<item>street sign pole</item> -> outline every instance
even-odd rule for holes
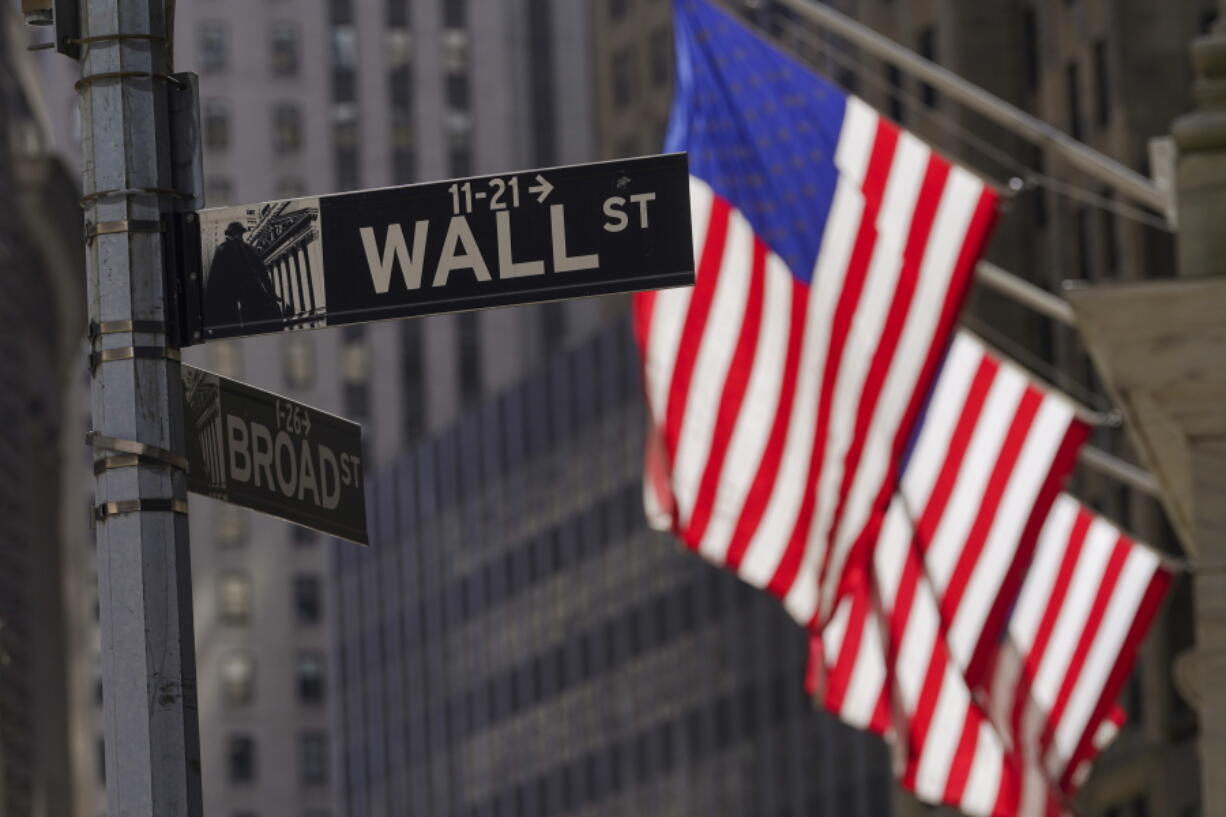
[[[89,42],[83,49],[80,81],[89,301],[94,346],[92,392],[96,489],[95,522],[101,637],[107,814],[129,817],[202,817],[202,806],[186,493],[182,392],[177,350],[168,347],[166,294],[163,273],[163,215],[170,201],[162,191],[171,179],[167,83],[181,82],[168,76],[169,37],[162,0],[83,0],[82,29]]]

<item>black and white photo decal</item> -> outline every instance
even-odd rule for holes
[[[182,366],[182,376],[187,414],[191,421],[187,434],[188,461],[204,465],[190,470],[192,489],[205,494],[214,495],[226,489],[224,440],[220,404],[220,383],[217,375],[189,366]]]
[[[232,334],[321,327],[325,322],[326,307],[318,197],[264,203],[252,206],[209,209],[200,213],[204,278],[203,309],[211,324]]]

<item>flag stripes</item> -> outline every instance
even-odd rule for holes
[[[970,263],[987,234],[995,196],[980,181],[951,165],[852,98],[843,121],[850,138],[840,141],[836,162],[842,172],[827,223],[827,235],[808,286],[755,234],[749,220],[698,178],[692,180],[696,256],[701,261],[690,293],[661,292],[635,298],[636,321],[642,346],[649,408],[661,438],[664,482],[653,483],[653,507],[670,506],[664,520],[691,548],[778,596],[796,619],[807,626],[819,617],[819,593],[836,594],[854,547],[875,514],[883,513],[882,491],[893,482],[897,453],[909,432],[908,415],[925,392],[945,335],[969,284]],[[938,227],[943,238],[929,241]]]
[[[973,335],[953,332],[955,321],[995,218],[997,197],[982,181],[763,42],[705,0],[676,0],[678,81],[667,149],[689,151],[696,273],[695,287],[634,296],[634,326],[641,350],[649,421],[643,485],[648,518],[706,558],[771,593],[812,636],[808,686],[825,707],[849,723],[881,734],[895,746],[902,783],[926,802],[952,804],[971,815],[1057,814],[1093,758],[1124,720],[1113,701],[1169,579],[1146,551],[1057,495],[1087,431],[1071,404],[994,357]]]
[[[1014,737],[1019,752],[1040,766],[1045,776],[1069,794],[1085,779],[1091,761],[1123,722],[1123,714],[1115,704],[1134,663],[1137,649],[1172,581],[1172,574],[1155,553],[1131,540],[1107,521],[1090,513],[1071,497],[1059,495],[1041,531],[1032,566],[1025,579],[1003,643],[993,657],[990,675],[985,684],[989,713],[1003,733]]]

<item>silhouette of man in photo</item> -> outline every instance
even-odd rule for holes
[[[204,311],[210,324],[245,326],[272,321],[283,323],[288,313],[285,303],[276,293],[266,268],[257,251],[242,239],[246,229],[240,222],[232,222],[225,228],[225,240],[217,247],[210,267],[204,295]]]

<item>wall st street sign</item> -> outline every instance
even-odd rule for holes
[[[226,337],[346,324],[531,302],[689,285],[694,281],[686,154],[672,154],[206,210],[192,216],[185,235],[185,262],[196,270],[184,292],[186,345]]]
[[[368,544],[366,521],[360,425],[259,389],[186,365],[182,365],[190,490],[283,518],[289,521],[362,544]]]

